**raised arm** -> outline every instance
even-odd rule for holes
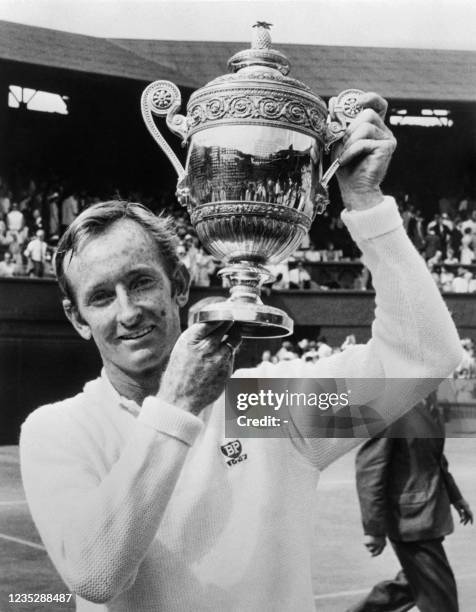
[[[354,240],[362,251],[364,263],[371,272],[376,294],[376,307],[371,339],[367,344],[355,346],[312,365],[293,365],[264,366],[254,373],[245,371],[239,376],[274,377],[296,377],[346,379],[346,387],[352,390],[352,404],[360,405],[370,404],[381,415],[383,429],[422,399],[453,371],[460,361],[462,351],[456,329],[444,302],[424,262],[404,231],[401,218],[393,198],[383,196],[380,187],[395,146],[395,140],[383,121],[387,105],[383,99],[375,94],[365,94],[359,101],[365,108],[349,127],[340,156],[342,167],[337,176],[346,208],[342,213],[342,218]],[[293,415],[295,429],[291,433],[294,444],[313,464],[322,469],[348,450],[362,442],[357,432],[347,431],[344,438],[306,438],[297,410]]]

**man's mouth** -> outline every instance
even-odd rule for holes
[[[121,341],[122,340],[132,340],[141,338],[145,336],[151,332],[154,328],[154,326],[148,326],[148,327],[137,330],[128,334],[124,334],[120,336]]]

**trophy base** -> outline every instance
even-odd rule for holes
[[[276,338],[288,336],[293,333],[293,321],[285,312],[277,308],[262,304],[242,302],[238,300],[229,299],[223,302],[214,303],[204,307],[193,315],[193,323],[198,323],[216,321],[232,321],[238,324],[243,338]]]

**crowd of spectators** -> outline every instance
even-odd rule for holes
[[[410,238],[425,260],[435,281],[442,292],[471,293],[476,292],[476,200],[469,198],[460,199],[448,197],[442,197],[437,203],[433,216],[426,222],[416,203],[411,201],[410,197],[404,196],[399,202],[405,228]]]
[[[0,276],[14,276],[53,277],[54,273],[52,264],[56,246],[63,231],[81,211],[96,202],[106,199],[128,199],[141,202],[156,212],[164,211],[174,217],[179,240],[178,255],[189,270],[194,286],[221,286],[224,282],[217,273],[222,264],[205,251],[198,238],[185,209],[177,204],[172,190],[162,192],[157,198],[136,192],[123,194],[112,188],[109,193],[93,194],[68,187],[68,182],[57,179],[46,181],[27,180],[14,188],[0,176]],[[471,199],[441,198],[435,205],[436,213],[426,222],[417,202],[407,195],[396,195],[406,231],[426,262],[439,288],[445,292],[476,292],[476,201]],[[275,278],[272,289],[327,289],[331,287],[317,283],[312,277],[312,265],[319,262],[342,262],[359,261],[359,256],[337,212],[332,216],[328,211],[319,221],[315,244],[308,236],[293,256],[284,262],[269,267]],[[362,290],[370,288],[369,272],[363,267],[356,275],[352,288]]]
[[[352,334],[347,336],[342,344],[335,346],[331,346],[328,342],[326,336],[320,336],[316,339],[311,339],[305,338],[298,340],[287,338],[281,342],[280,348],[273,354],[270,350],[266,350],[262,353],[261,360],[273,363],[298,359],[306,361],[315,362],[346,350],[350,347],[356,344],[356,336]],[[463,359],[452,375],[454,379],[476,379],[476,345],[474,340],[470,338],[462,338],[461,343],[463,351]]]

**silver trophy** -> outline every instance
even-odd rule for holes
[[[206,306],[194,314],[194,322],[215,321],[234,321],[239,323],[243,337],[261,338],[281,337],[293,333],[293,321],[283,310],[263,304],[260,298],[261,285],[274,279],[265,266],[281,262],[296,250],[317,214],[323,211],[328,203],[327,184],[339,165],[336,161],[322,177],[322,154],[342,137],[348,124],[360,111],[357,102],[361,90],[347,90],[336,97],[331,121],[325,102],[301,82],[288,76],[290,65],[285,55],[271,47],[269,24],[259,21],[255,26],[252,47],[237,53],[228,62],[230,73],[215,79],[190,95],[186,116],[178,114],[181,104],[181,92],[172,82],[161,80],[151,83],[143,92],[141,104],[143,118],[152,136],[168,157],[178,174],[177,198],[187,209],[200,241],[211,254],[227,264],[220,272],[230,285],[230,296],[226,301]],[[188,149],[185,169],[157,127],[153,116],[165,117],[168,128],[180,137]]]

